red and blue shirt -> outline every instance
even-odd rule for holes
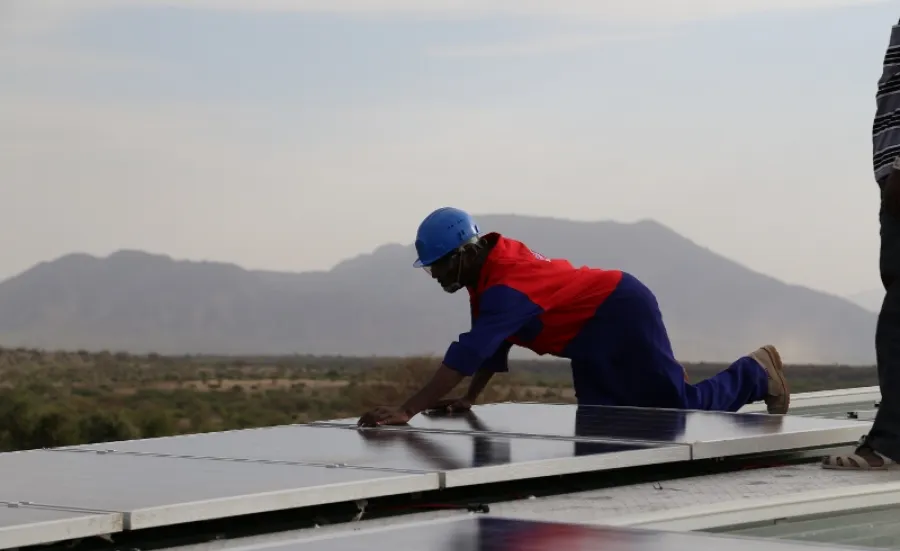
[[[577,268],[565,259],[549,259],[532,251],[524,244],[493,232],[484,237],[496,243],[482,266],[478,285],[469,289],[473,327],[451,344],[444,357],[443,364],[466,375],[472,375],[479,369],[506,371],[506,361],[511,345],[519,345],[542,355],[549,354],[566,358],[565,348],[595,314],[598,308],[615,289],[622,277],[622,271],[581,267]]]

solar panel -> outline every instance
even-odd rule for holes
[[[800,449],[853,443],[869,429],[870,423],[855,421],[792,416],[618,407],[580,406],[565,404],[503,403],[477,406],[463,414],[419,415],[413,418],[407,427],[384,427],[388,430],[417,430],[453,433],[475,432],[514,435],[526,435],[550,438],[613,439],[634,442],[674,443],[691,445],[694,458],[719,457],[780,450]],[[335,421],[315,423],[328,426],[354,426],[357,419],[343,419]]]
[[[337,464],[398,470],[442,473],[442,485],[449,487],[661,463],[691,460],[688,446],[614,442],[580,442],[472,434],[455,434],[366,430],[360,431],[341,428],[294,425],[268,428],[233,431],[79,446],[67,449],[94,450],[112,450],[129,453],[289,462],[320,465]]]
[[[195,459],[74,451],[35,450],[23,452],[0,454],[0,472],[15,474],[4,477],[0,488],[0,502],[26,502],[37,505],[124,513],[125,529],[135,529],[344,501],[439,489],[439,477],[435,474],[393,472],[369,469],[341,468],[205,459]]]
[[[119,532],[123,529],[122,515],[114,513],[102,513],[56,510],[0,502],[0,541],[4,548],[44,544],[77,538],[96,536]]]
[[[583,407],[569,404],[507,403],[474,407],[468,414],[417,415],[408,426],[357,430],[356,418],[315,423],[0,454],[0,472],[14,474],[0,480],[0,549],[32,545],[196,521],[470,485],[768,451],[790,450],[855,443],[872,425],[858,420],[635,408]],[[551,547],[583,549],[653,548],[679,549],[726,546],[759,550],[759,542],[711,540],[707,535],[671,534],[533,522],[520,518],[468,517],[454,524],[412,526],[349,536],[316,537],[267,547],[318,549],[438,548],[543,550]],[[800,549],[784,541],[774,546],[782,550]]]
[[[251,551],[265,547],[266,551],[391,551],[413,549],[420,551],[586,551],[591,550],[614,551],[690,551],[727,549],[731,551],[807,551],[811,549],[809,545],[781,540],[739,538],[691,532],[672,532],[495,518],[487,516],[425,522],[289,541],[278,544],[269,542],[241,547],[242,551]],[[817,544],[818,549],[847,549],[849,548]]]

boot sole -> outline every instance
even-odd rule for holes
[[[773,369],[772,377],[776,379],[777,383],[781,386],[784,398],[784,412],[769,412],[776,414],[786,414],[790,408],[790,389],[783,371],[783,364],[779,353],[772,345],[767,345],[762,348],[772,361]]]

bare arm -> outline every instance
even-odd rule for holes
[[[403,405],[401,409],[411,418],[422,411],[431,407],[447,394],[455,388],[465,376],[461,373],[443,364],[441,364],[437,371],[430,381],[417,393],[406,401]]]
[[[475,402],[490,381],[495,372],[487,370],[480,370],[473,376],[466,394],[464,398],[470,402]]]

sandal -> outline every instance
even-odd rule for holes
[[[841,470],[884,470],[882,471],[897,469],[900,465],[891,459],[867,446],[858,448],[852,453],[844,455],[833,455],[823,458],[822,463],[822,467],[826,469]],[[882,465],[874,465],[870,462],[873,454],[882,460]],[[860,455],[860,450],[865,450],[865,455]]]

